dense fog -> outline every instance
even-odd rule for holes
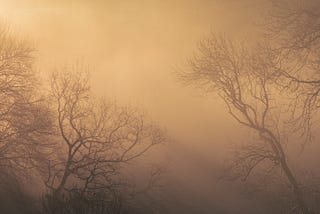
[[[157,0],[95,1],[75,0],[0,0],[0,142],[0,206],[4,213],[84,213],[231,213],[262,213],[319,213],[319,154],[318,133],[319,85],[320,5],[317,1],[227,0],[179,0],[163,1]]]

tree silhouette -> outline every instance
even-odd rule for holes
[[[319,53],[320,43],[320,7],[318,2],[313,0],[301,1],[292,1],[283,0],[279,1],[270,1],[273,3],[266,23],[265,30],[268,40],[270,40],[275,44],[273,48],[279,50],[279,61],[277,67],[282,77],[280,84],[286,91],[291,93],[292,97],[292,110],[293,114],[292,121],[296,127],[300,130],[302,135],[306,135],[310,139],[312,136],[310,131],[314,116],[317,113],[319,106],[320,80],[319,71],[320,66],[319,61],[320,51]]]
[[[279,77],[279,72],[277,66],[278,54],[266,45],[254,47],[246,46],[242,43],[238,43],[233,42],[224,36],[217,36],[213,34],[210,37],[200,42],[197,54],[193,58],[189,60],[190,69],[182,70],[179,74],[183,81],[189,84],[194,84],[208,92],[216,92],[226,105],[228,112],[238,123],[247,127],[252,130],[259,136],[259,140],[239,150],[237,155],[234,167],[242,171],[244,180],[260,165],[266,162],[275,166],[279,167],[284,174],[295,197],[295,200],[299,210],[303,213],[309,213],[303,194],[302,188],[288,162],[288,155],[285,149],[286,141],[279,127],[282,125],[276,117],[279,109],[276,102],[275,85]]]
[[[136,109],[129,107],[123,107],[119,106],[113,101],[109,102],[103,99],[97,99],[93,98],[91,93],[87,69],[81,65],[76,65],[71,68],[66,67],[60,71],[54,72],[51,78],[51,87],[52,103],[55,113],[56,138],[57,146],[62,148],[52,156],[48,164],[48,176],[45,183],[48,188],[52,190],[53,194],[58,197],[65,195],[72,195],[76,194],[86,198],[95,197],[100,194],[104,195],[104,200],[109,200],[110,203],[119,196],[118,192],[125,184],[121,176],[120,170],[123,165],[131,162],[141,156],[151,148],[156,145],[161,143],[165,140],[163,132],[153,124],[147,121],[146,117]]]
[[[50,120],[48,116],[48,110],[43,102],[39,98],[36,92],[37,85],[36,78],[36,73],[33,67],[33,55],[34,49],[28,42],[14,37],[6,25],[2,25],[0,29],[0,167],[7,172],[16,173],[27,172],[27,169],[33,168],[37,164],[43,161],[44,155],[44,148],[48,146],[45,140],[50,131]]]

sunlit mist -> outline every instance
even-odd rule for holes
[[[0,206],[4,213],[82,214],[105,213],[252,213],[256,214],[285,213],[315,214],[320,212],[319,201],[318,133],[320,80],[319,70],[320,26],[320,5],[317,1],[261,0],[173,0],[169,1],[153,0],[86,0],[0,0]]]

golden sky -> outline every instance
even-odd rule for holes
[[[136,105],[146,110],[152,119],[166,128],[171,136],[175,137],[178,149],[184,149],[184,159],[178,160],[181,156],[176,157],[177,165],[181,164],[186,167],[185,172],[181,167],[177,174],[186,182],[188,187],[198,185],[194,189],[199,192],[207,198],[212,196],[210,190],[218,187],[212,184],[212,178],[209,172],[216,160],[224,161],[227,150],[231,144],[240,142],[238,134],[247,134],[245,130],[229,116],[223,104],[211,95],[203,95],[200,91],[190,88],[186,88],[177,82],[173,73],[177,67],[183,67],[186,60],[196,50],[197,42],[211,32],[224,32],[229,35],[236,37],[240,35],[249,39],[254,39],[253,27],[258,21],[265,0],[0,0],[0,17],[11,26],[14,31],[34,42],[37,52],[37,67],[45,77],[53,68],[73,63],[77,60],[81,60],[91,68],[93,88],[96,94],[110,97],[114,97],[122,103]],[[225,186],[220,186],[221,190],[216,196],[226,195]],[[195,164],[193,169],[188,168],[191,161]]]
[[[258,1],[246,0],[237,1],[233,0],[137,0],[92,0],[0,0],[0,13],[2,18],[11,25],[14,30],[33,41],[38,51],[37,66],[44,76],[54,68],[81,60],[92,68],[92,81],[95,92],[100,95],[115,97],[121,102],[140,106],[146,110],[153,119],[165,127],[183,143],[197,145],[201,151],[212,155],[212,150],[205,147],[216,147],[229,138],[225,131],[234,124],[225,111],[222,104],[216,101],[210,96],[199,96],[201,92],[183,87],[177,83],[173,74],[174,68],[183,66],[185,59],[191,56],[196,47],[197,42],[211,31],[228,33],[234,35],[242,34],[248,36],[249,32],[257,18],[255,9]]]

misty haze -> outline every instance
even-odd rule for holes
[[[320,214],[319,126],[320,87],[320,2],[315,0],[124,0],[0,0],[0,214],[232,214]]]

